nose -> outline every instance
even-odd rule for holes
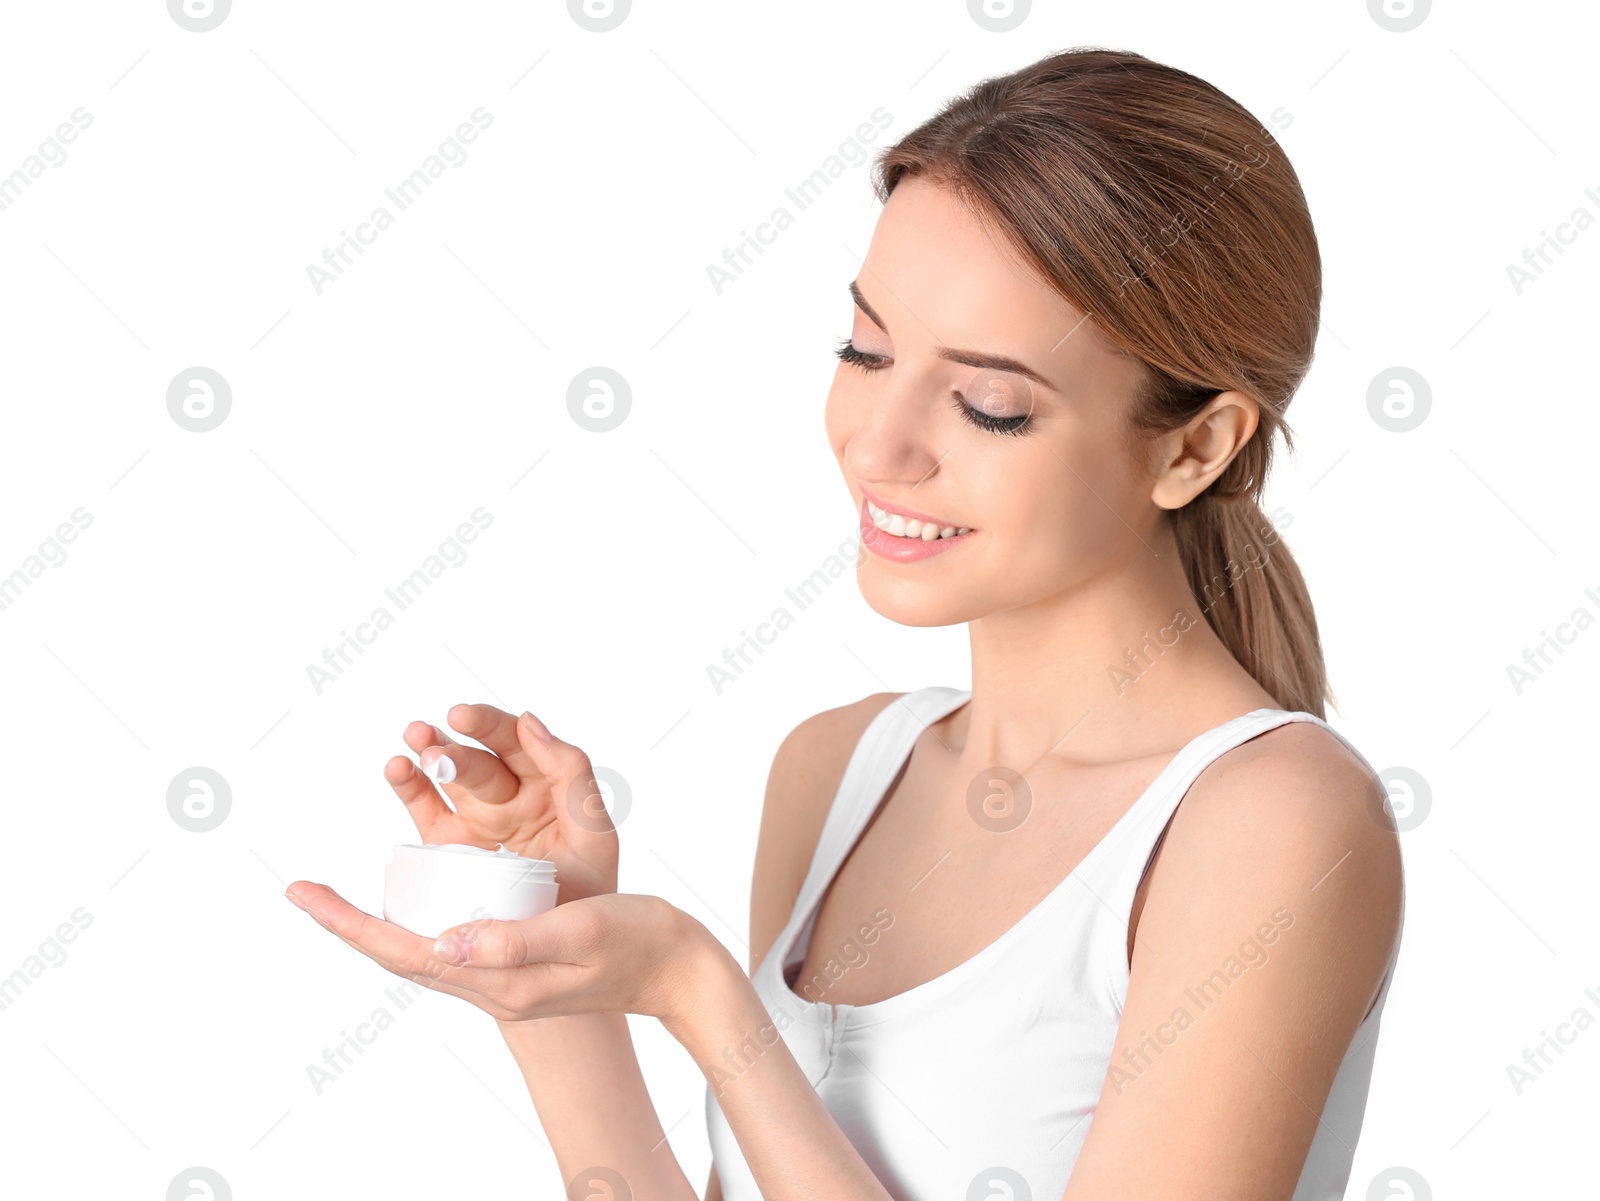
[[[848,438],[843,453],[844,465],[854,478],[886,485],[902,482],[909,488],[928,478],[946,452],[937,448],[934,432],[938,422],[925,390],[897,387],[892,382],[869,400],[863,399],[859,422]]]

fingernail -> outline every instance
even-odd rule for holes
[[[456,777],[456,767],[451,758],[444,752],[444,748],[440,746],[425,749],[438,751],[438,756],[431,764],[424,768],[425,774],[435,781],[441,783],[447,783],[453,781]]]
[[[447,963],[456,964],[463,964],[467,962],[469,955],[467,948],[460,943],[455,937],[438,939],[433,949],[436,956]]]
[[[294,904],[303,910],[307,909],[305,902],[301,900],[297,894],[286,890],[284,895]]]
[[[323,913],[313,906],[308,903],[302,907],[316,920],[326,928],[331,928],[327,917]]]
[[[529,730],[542,741],[548,743],[551,739],[552,735],[542,722],[529,711],[524,711],[520,718],[526,723]]]

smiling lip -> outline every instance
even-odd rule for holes
[[[891,561],[904,563],[919,561],[940,554],[955,545],[962,544],[977,531],[969,529],[967,533],[943,537],[931,541],[894,535],[880,529],[873,521],[868,508],[869,503],[893,513],[898,513],[921,520],[930,520],[897,506],[893,507],[884,505],[864,492],[862,502],[858,508],[858,521],[862,542],[874,556]]]
[[[909,520],[914,519],[926,524],[930,523],[940,527],[955,526],[959,528],[962,523],[940,519],[909,508],[899,504],[888,502],[857,484],[864,498],[875,506],[892,514],[898,514]]]

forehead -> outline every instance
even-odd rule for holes
[[[1025,262],[1000,231],[961,202],[950,189],[912,175],[895,186],[879,218],[858,281],[863,293],[895,339],[1011,354],[1049,375],[1054,367],[1075,366],[1116,353],[1086,314],[1054,290]]]

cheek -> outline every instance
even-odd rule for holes
[[[1059,559],[1061,546],[1084,516],[1072,500],[1079,488],[1067,466],[1042,443],[1027,446],[991,435],[997,446],[979,445],[990,454],[966,456],[969,464],[982,463],[980,478],[973,480],[973,497],[980,500],[981,511],[974,514],[977,524],[986,526],[995,537],[997,548],[1003,545],[1020,562],[1042,555]]]
[[[1037,585],[1058,580],[1063,572],[1074,576],[1119,548],[1128,531],[1122,520],[1133,522],[1126,472],[1094,440],[1057,428],[1030,445],[1010,445],[984,465],[973,495],[984,497],[986,513],[974,514],[980,524],[987,515],[995,550],[1007,563],[1006,571]]]

